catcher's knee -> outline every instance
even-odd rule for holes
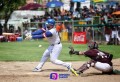
[[[89,69],[89,67],[94,67],[96,62],[94,61],[90,61],[86,63],[86,65]]]
[[[81,66],[78,70],[79,72],[83,72],[91,67],[94,67],[95,63],[96,62],[90,61],[86,63]]]

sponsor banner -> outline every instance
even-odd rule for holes
[[[74,32],[73,35],[73,43],[76,44],[86,44],[86,32]]]

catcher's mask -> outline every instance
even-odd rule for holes
[[[98,44],[95,42],[90,42],[88,45],[89,49],[98,49]]]

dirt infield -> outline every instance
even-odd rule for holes
[[[120,82],[120,75],[102,75],[100,71],[98,71],[95,69],[91,68],[85,72],[85,73],[80,76],[77,77],[72,74],[69,72],[68,72],[66,68],[61,66],[55,65],[50,62],[46,62],[46,63],[43,68],[43,71],[41,72],[32,72],[33,68],[39,63],[37,62],[0,62],[0,82],[46,82],[53,81],[62,82],[60,81],[65,82]],[[59,78],[56,80],[51,80],[50,78],[50,74],[54,72],[56,72],[58,74],[69,74],[71,75],[67,77],[69,78]],[[120,59],[114,59],[113,61],[114,65],[114,69],[116,69],[120,70]],[[71,62],[73,63],[73,67],[76,68],[77,68],[83,64],[85,62]]]

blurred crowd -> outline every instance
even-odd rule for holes
[[[115,42],[114,38],[117,38],[117,43],[119,43],[120,39],[120,26],[112,26],[113,23],[114,24],[120,24],[120,15],[117,15],[113,14],[113,12],[120,11],[120,6],[117,2],[116,6],[114,6],[106,5],[106,6],[101,4],[101,5],[92,6],[91,4],[90,8],[88,8],[85,6],[82,8],[77,9],[79,8],[77,8],[73,10],[73,8],[69,8],[71,9],[69,11],[62,9],[58,8],[54,8],[50,10],[52,11],[48,11],[48,9],[45,9],[45,15],[43,16],[34,16],[31,20],[31,22],[43,22],[47,19],[49,18],[53,18],[57,21],[56,26],[56,27],[59,32],[63,31],[67,31],[68,33],[68,37],[70,42],[71,41],[72,35],[72,29],[73,31],[72,26],[73,28],[72,22],[68,22],[71,21],[78,21],[83,20],[87,23],[85,24],[92,24],[92,17],[95,16],[99,16],[101,21],[101,24],[105,24],[105,26],[103,27],[96,27],[98,28],[94,33],[93,35],[93,31],[92,27],[86,27],[84,30],[84,26],[82,31],[86,31],[87,35],[87,40],[93,40],[93,37],[95,37],[95,35],[97,35],[98,39],[100,42],[102,38],[101,38],[102,36],[105,37],[106,44],[115,44]],[[81,31],[81,27],[78,26],[76,31]],[[37,25],[35,24],[30,25],[34,27]],[[106,25],[110,23],[111,25]],[[42,25],[38,25],[38,27],[40,26]],[[100,40],[99,38],[100,37]]]
[[[109,20],[111,17],[118,18],[118,16],[111,14],[116,11],[120,11],[120,5],[118,4],[115,5],[117,6],[112,6],[108,5],[104,6],[106,5],[95,5],[97,6],[90,5],[90,8],[87,8],[87,6],[85,6],[82,8],[75,8],[77,9],[70,8],[70,10],[68,11],[64,9],[56,8],[51,9],[51,11],[48,11],[47,7],[45,10],[45,15],[43,16],[34,16],[32,20],[31,18],[31,22],[33,22],[40,21],[41,23],[41,21],[50,17],[56,19],[57,21],[61,21],[74,20],[85,20],[87,18],[92,18],[94,16],[100,16],[101,18],[105,16],[107,16]]]

